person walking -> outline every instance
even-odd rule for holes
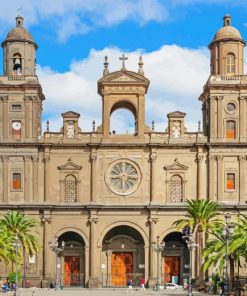
[[[131,279],[129,279],[128,284],[128,291],[131,292],[132,292],[133,282],[133,280]]]
[[[141,291],[145,291],[145,282],[144,278],[141,278],[140,282],[141,290]]]

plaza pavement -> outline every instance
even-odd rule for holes
[[[182,289],[172,290],[168,290],[155,291],[150,289],[146,289],[145,292],[141,291],[140,288],[133,288],[133,292],[129,292],[127,288],[113,288],[91,289],[62,289],[64,290],[45,289],[33,288],[25,289],[20,288],[20,296],[124,296],[128,295],[139,296],[143,295],[148,296],[155,296],[155,295],[159,296],[174,295],[178,296],[187,295],[187,291],[183,291]],[[198,296],[205,296],[208,294],[197,293],[199,292],[193,292],[193,295]],[[7,295],[11,296],[15,294],[12,291],[7,293],[0,293],[2,295]]]

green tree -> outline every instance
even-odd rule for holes
[[[12,233],[9,233],[9,232],[6,227],[7,226],[1,225],[0,226],[0,261],[5,261],[5,263],[8,263],[13,260],[14,251],[13,248],[13,243],[14,237]]]
[[[224,225],[224,222],[219,218],[220,214],[220,207],[218,203],[214,201],[206,200],[186,200],[185,203],[187,212],[186,217],[178,220],[173,223],[180,231],[185,227],[189,226],[193,234],[196,239],[196,242],[198,246],[198,260],[199,258],[198,266],[200,267],[202,266],[203,251],[205,247],[206,236],[216,228],[220,226],[220,225]],[[203,277],[203,271],[201,267],[200,271],[199,275],[202,280]]]
[[[26,252],[31,255],[37,253],[40,247],[37,237],[34,235],[35,229],[38,225],[39,224],[38,220],[32,218],[20,213],[16,211],[8,211],[3,217],[0,221],[0,226],[6,228],[8,233],[12,238],[12,244],[15,236],[17,236],[21,244],[21,246],[23,250],[23,252]]]

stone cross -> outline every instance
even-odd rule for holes
[[[120,60],[122,60],[122,66],[121,71],[125,71],[126,69],[125,65],[125,61],[128,60],[128,57],[125,56],[125,54],[122,54],[122,57],[119,57]]]

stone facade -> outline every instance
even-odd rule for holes
[[[9,209],[16,209],[41,221],[38,230],[40,243],[43,247],[39,253],[31,258],[26,256],[22,267],[23,271],[33,284],[47,286],[55,277],[55,256],[52,247],[56,235],[59,243],[65,241],[65,248],[58,258],[58,278],[67,286],[124,286],[130,276],[136,281],[143,276],[149,285],[156,283],[159,266],[162,282],[174,280],[180,283],[188,276],[188,250],[180,235],[173,226],[174,221],[185,215],[184,199],[209,199],[221,202],[225,210],[231,212],[234,217],[239,211],[246,212],[247,188],[247,121],[247,78],[243,73],[243,49],[245,44],[239,32],[231,26],[231,16],[224,16],[224,27],[218,31],[209,47],[211,52],[211,74],[200,97],[203,114],[203,125],[197,132],[188,132],[185,125],[185,113],[178,111],[168,114],[168,128],[163,132],[157,132],[145,125],[145,96],[148,91],[149,81],[144,75],[142,58],[140,58],[138,72],[128,71],[125,66],[125,56],[121,58],[123,62],[122,69],[110,74],[106,57],[104,75],[98,82],[98,92],[102,99],[102,125],[98,127],[93,126],[92,132],[84,132],[78,125],[79,114],[70,110],[63,114],[63,126],[59,132],[50,132],[48,123],[46,132],[41,134],[42,103],[45,98],[35,72],[35,56],[37,45],[23,26],[23,17],[16,17],[16,28],[10,31],[2,45],[4,57],[4,75],[0,77],[0,209],[2,214]],[[133,134],[117,134],[110,130],[110,117],[114,111],[123,108],[128,109],[135,117],[135,130]],[[166,246],[160,257],[154,250],[158,239],[166,241]],[[198,276],[199,269],[196,252],[193,256],[193,276]],[[1,265],[0,271],[3,275],[12,268]],[[242,267],[241,271],[244,276],[247,271]]]

